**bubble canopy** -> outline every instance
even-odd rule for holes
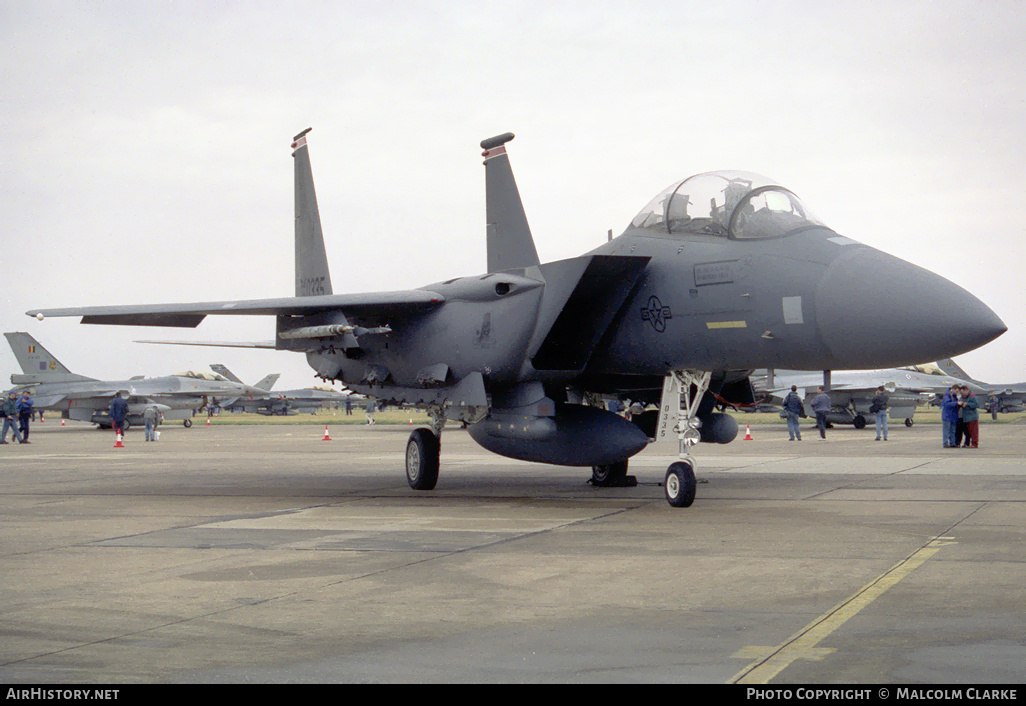
[[[692,234],[746,240],[781,237],[809,227],[823,227],[794,194],[765,176],[743,171],[715,171],[693,176],[672,185],[655,197],[631,222],[631,227],[670,234]]]

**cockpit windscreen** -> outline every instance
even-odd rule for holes
[[[780,237],[810,226],[822,226],[794,194],[766,177],[753,173],[737,171],[719,171],[700,174],[671,185],[648,204],[632,221],[632,227],[659,231],[670,234],[691,234],[740,239],[756,239]]]

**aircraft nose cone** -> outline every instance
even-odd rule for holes
[[[816,307],[821,336],[825,344],[839,361],[839,368],[876,368],[928,362],[951,357],[978,348],[1005,332],[1008,328],[989,307],[961,287],[927,270],[872,248],[860,246],[838,257],[827,269],[817,288]],[[867,312],[872,314],[869,325],[865,321]]]

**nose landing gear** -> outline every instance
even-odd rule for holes
[[[673,371],[664,381],[657,434],[657,439],[667,438],[675,433],[678,441],[679,459],[668,467],[665,477],[664,488],[667,501],[671,506],[680,508],[692,506],[695,498],[697,483],[695,472],[696,461],[690,454],[690,447],[699,441],[701,422],[697,416],[699,405],[710,384],[711,372],[683,370]]]

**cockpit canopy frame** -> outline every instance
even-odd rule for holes
[[[675,183],[656,196],[631,222],[631,227],[674,235],[703,235],[741,240],[761,239],[783,237],[810,227],[824,227],[794,193],[765,176],[743,171],[716,171],[699,174]]]

